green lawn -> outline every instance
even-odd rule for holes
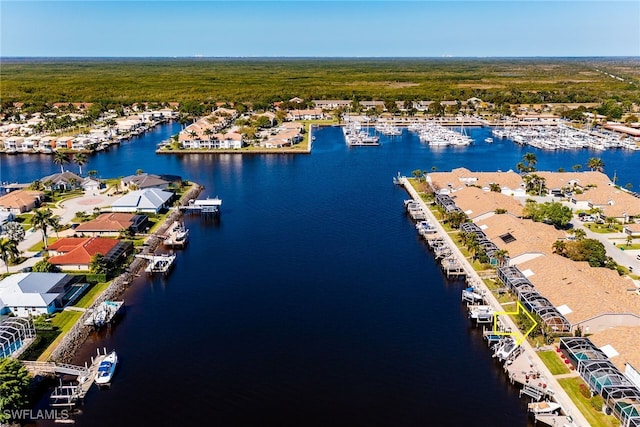
[[[38,252],[43,250],[44,248],[43,242],[39,240],[39,242],[28,249],[28,251],[33,252]],[[47,237],[47,245],[49,245],[53,243],[57,240],[55,237]]]
[[[592,406],[589,400],[580,393],[579,386],[584,383],[581,378],[577,377],[570,378],[558,379],[558,381],[562,387],[567,393],[580,411],[592,427],[616,427],[620,425],[618,421],[614,416],[604,414],[600,411],[596,411]]]
[[[602,224],[590,223],[585,225],[589,230],[595,233],[603,234],[614,233],[618,233],[622,232],[622,226],[619,224],[614,224],[612,227],[607,224]]]
[[[51,322],[54,327],[56,327],[59,334],[40,355],[37,360],[40,361],[47,361],[52,352],[57,346],[64,336],[82,315],[82,313],[77,311],[63,311],[55,314]]]
[[[565,374],[571,371],[560,357],[556,351],[542,351],[537,353],[537,354],[554,376],[555,375]]]
[[[102,293],[109,285],[112,282],[102,282],[93,285],[81,298],[75,305],[77,307],[88,308],[92,304],[96,297]]]

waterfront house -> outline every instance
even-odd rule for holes
[[[58,149],[72,149],[72,145],[73,143],[74,137],[68,136],[63,136],[56,139],[55,148]]]
[[[121,184],[124,189],[142,189],[151,188],[166,189],[170,186],[172,182],[168,180],[164,179],[158,175],[146,173],[137,174],[128,176],[121,179]],[[180,180],[178,178],[178,186]]]
[[[138,215],[130,213],[117,213],[105,213],[101,214],[93,220],[83,223],[76,227],[75,232],[83,235],[94,236],[114,237],[119,235],[124,230],[130,231],[134,233],[145,231],[148,219],[146,215]]]
[[[76,189],[80,188],[83,179],[79,176],[69,171],[65,171],[63,172],[54,174],[44,177],[40,180],[47,190],[63,191],[67,191]]]
[[[27,212],[40,206],[44,198],[44,193],[39,191],[25,190],[16,190],[4,195],[0,197],[0,211],[10,212],[16,215]]]
[[[449,172],[431,172],[426,175],[426,180],[434,191],[446,194],[457,191],[459,189],[470,186],[474,186],[485,189],[490,189],[496,185],[500,188],[500,192],[503,194],[516,197],[526,197],[525,184],[521,176],[513,171],[501,172],[473,172],[465,168],[456,168]]]
[[[552,302],[571,324],[573,329],[580,326],[584,334],[607,330],[612,327],[625,326],[640,327],[640,299],[631,279],[619,275],[617,271],[601,267],[590,267],[588,262],[577,262],[555,254],[551,254],[544,257],[534,258],[517,266],[535,286],[538,291]]]
[[[314,109],[290,110],[287,115],[287,120],[314,120],[326,118],[321,108],[316,108]]]
[[[596,346],[606,353],[611,362],[633,382],[636,386],[640,388],[640,349],[637,344],[640,342],[640,328],[634,327],[621,326],[608,329],[604,331],[594,333],[588,337]]]
[[[499,192],[490,191],[488,188],[464,187],[451,194],[451,197],[459,208],[474,222],[496,214],[496,210],[504,210],[509,214],[518,217],[522,217],[523,213],[523,205],[514,198]]]
[[[81,187],[86,191],[98,191],[104,188],[104,183],[100,180],[95,178],[89,177],[87,177],[83,179],[81,183]]]
[[[550,255],[553,251],[553,245],[557,240],[565,238],[566,233],[542,222],[535,222],[529,219],[516,218],[510,215],[493,215],[477,220],[476,224],[483,230],[488,239],[495,243],[499,249],[509,251],[509,266],[518,265],[531,259]]]
[[[103,255],[108,262],[115,263],[122,257],[129,253],[132,247],[130,243],[111,238],[99,237],[78,238],[72,237],[58,239],[58,240],[46,248],[50,257],[48,262],[64,270],[73,270],[86,271],[90,270],[91,258],[97,254]]]
[[[9,276],[0,281],[0,314],[11,314],[22,317],[33,316],[52,313],[66,304],[71,297],[73,289],[80,280],[80,276],[73,276],[61,273],[32,273],[20,273]]]
[[[122,197],[113,203],[109,209],[113,212],[129,212],[134,213],[138,212],[147,213],[157,213],[166,207],[173,198],[174,194],[170,192],[155,188],[150,188],[148,189],[132,191]]]

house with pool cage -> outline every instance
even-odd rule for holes
[[[610,354],[613,358],[618,355],[614,347],[610,346],[597,347],[589,338],[579,337],[567,337],[560,340],[559,350],[563,352],[588,386],[593,395],[600,395],[604,402],[604,411],[615,416],[620,422],[622,427],[640,427],[640,374],[628,363],[624,374],[610,359]]]
[[[0,321],[0,358],[9,357],[21,351],[30,345],[36,336],[36,331],[33,323],[30,318],[12,317],[6,317]]]

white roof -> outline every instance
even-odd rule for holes
[[[68,275],[61,273],[37,273],[20,273],[13,275],[7,277],[0,282],[0,306],[19,307],[46,307],[58,297],[60,293],[50,293],[49,291]]]
[[[146,209],[158,209],[168,201],[173,195],[173,193],[155,188],[150,188],[141,190],[133,191],[122,197],[112,204],[112,207],[123,208]]]

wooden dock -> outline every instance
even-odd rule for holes
[[[516,358],[505,360],[505,371],[514,384],[520,384],[524,387],[521,396],[539,395],[542,397],[551,397],[556,402],[560,404],[563,415],[556,416],[543,414],[536,414],[536,419],[549,425],[588,426],[588,422],[568,395],[562,388],[555,377],[537,356],[536,352],[525,339],[520,345],[520,352]],[[421,205],[429,220],[436,226],[437,232],[436,236],[430,236],[427,242],[431,248],[444,252],[446,247],[450,249],[455,258],[464,266],[467,283],[483,291],[486,304],[491,305],[496,312],[505,310],[502,305],[485,284],[480,276],[473,268],[452,239],[409,182],[406,177],[394,177],[394,183],[403,186],[412,199],[411,201]],[[517,325],[509,316],[496,316],[500,331],[518,331]],[[499,339],[492,331],[483,334],[489,346],[495,345]],[[529,383],[527,383],[527,374],[536,373],[535,379],[529,374]],[[518,364],[514,365],[517,360]]]

